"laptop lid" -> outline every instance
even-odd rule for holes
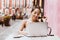
[[[45,22],[32,22],[28,23],[28,24],[26,29],[29,35],[32,36],[43,36],[47,35],[48,27],[47,23]]]

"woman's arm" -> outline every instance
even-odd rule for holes
[[[26,29],[26,21],[23,21],[22,24],[19,29],[19,34],[25,35],[28,34],[24,31],[23,31],[25,27]]]
[[[23,31],[23,30],[26,26],[26,21],[23,21],[19,29],[19,31]]]

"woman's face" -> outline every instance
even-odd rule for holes
[[[37,20],[40,14],[40,10],[39,9],[35,9],[32,13],[32,18],[35,20]]]

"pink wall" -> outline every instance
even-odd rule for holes
[[[59,3],[60,5],[60,0],[46,0],[44,6],[45,4],[44,9],[44,14],[46,15],[48,20],[47,20],[49,24],[49,25],[53,30],[53,32],[51,32],[55,35],[60,37],[60,30],[59,32],[60,28],[60,7]]]
[[[57,5],[57,33],[60,37],[60,0],[58,0]]]

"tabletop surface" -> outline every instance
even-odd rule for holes
[[[11,35],[4,40],[60,40],[60,38],[56,37],[57,36],[53,36],[41,37],[28,37],[24,36],[19,38],[14,38],[14,35]]]

